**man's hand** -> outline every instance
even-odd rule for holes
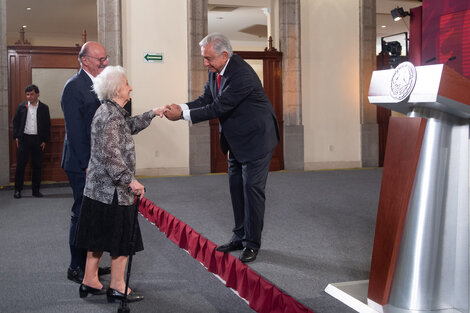
[[[42,150],[43,151],[44,151],[46,144],[47,143],[43,142],[40,144],[40,146]]]
[[[176,104],[171,104],[164,107],[168,109],[164,114],[167,118],[168,119],[172,121],[175,121],[180,119],[182,110],[180,106]]]

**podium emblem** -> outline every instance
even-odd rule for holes
[[[391,81],[390,90],[390,96],[394,99],[400,102],[406,99],[410,95],[414,88],[416,83],[417,73],[415,66],[410,62],[406,61],[399,64],[395,70],[392,77]]]

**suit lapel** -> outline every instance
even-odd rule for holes
[[[22,127],[21,131],[24,132],[24,128],[26,124],[26,122],[28,111],[28,101],[24,102],[23,101],[23,105],[22,109],[23,113],[21,116],[22,116],[22,123],[21,127]]]
[[[213,98],[214,98],[218,95],[217,90],[217,73],[212,73],[211,71],[211,89]]]

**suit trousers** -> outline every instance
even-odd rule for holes
[[[41,179],[41,168],[42,164],[43,152],[41,146],[41,138],[37,135],[30,135],[24,134],[19,140],[18,146],[17,165],[15,176],[15,190],[20,191],[23,189],[24,183],[24,178],[25,168],[27,164],[30,153],[31,155],[32,173],[32,189],[33,193],[39,192],[40,185]]]
[[[235,224],[231,241],[236,242],[242,241],[244,247],[246,247],[257,250],[261,245],[261,233],[263,228],[263,224],[265,209],[265,188],[271,160],[272,152],[270,152],[260,158],[252,161],[241,163],[230,152],[228,160],[229,166],[228,173],[230,190]]]
[[[86,180],[86,172],[76,172],[66,171],[73,194],[74,202],[71,211],[71,217],[69,237],[69,243],[71,255],[71,259],[70,268],[75,270],[78,266],[82,269],[86,268],[85,267],[86,259],[86,250],[76,247],[76,239],[79,223],[80,213],[82,204],[83,196],[84,189]]]

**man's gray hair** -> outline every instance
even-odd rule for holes
[[[199,42],[200,47],[204,47],[208,45],[209,44],[213,43],[213,47],[215,52],[219,55],[226,50],[230,58],[233,54],[233,52],[232,47],[229,40],[225,35],[218,33],[212,33],[210,34],[209,34]]]
[[[88,47],[87,45],[83,45],[80,50],[78,57],[78,62],[79,60],[80,65],[82,65],[82,58],[86,55],[88,51]]]
[[[94,78],[94,82],[93,89],[97,95],[100,100],[112,99],[116,96],[120,88],[122,78],[125,77],[125,71],[123,67],[119,66],[107,66],[101,73]]]

